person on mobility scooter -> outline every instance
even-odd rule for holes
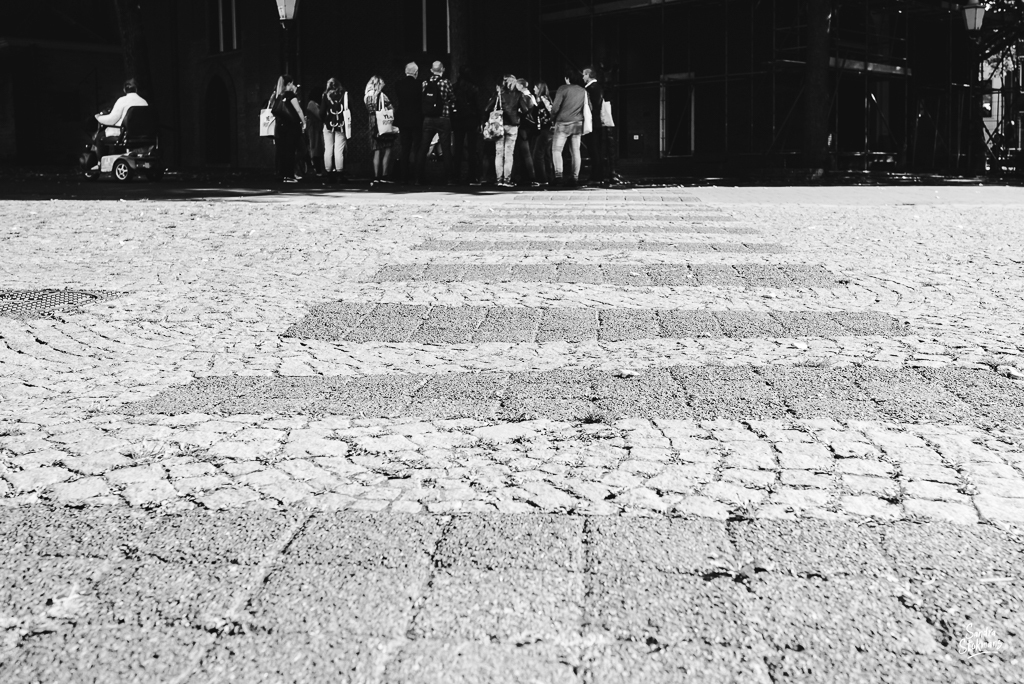
[[[102,173],[112,173],[117,181],[129,181],[136,171],[142,170],[150,180],[157,180],[162,176],[163,168],[159,155],[156,118],[146,100],[137,94],[134,78],[124,83],[124,95],[116,101],[110,112],[94,115],[99,125],[86,152],[82,154],[81,162],[86,178],[96,178]]]

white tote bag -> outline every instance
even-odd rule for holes
[[[379,136],[398,133],[398,128],[394,124],[394,109],[389,106],[385,107],[384,102],[384,97],[382,92],[378,101],[378,107],[376,113],[377,132]]]
[[[583,112],[584,116],[583,129],[583,135],[587,135],[593,132],[593,115],[590,102],[589,93],[585,93],[585,102]]]
[[[606,99],[602,103],[601,118],[601,123],[603,127],[610,128],[615,126],[615,124],[612,115],[612,110],[610,102]]]
[[[351,112],[349,108],[348,93],[347,90],[344,97],[344,103],[343,116],[345,135],[346,139],[351,139],[352,135],[351,128],[352,125]]]
[[[259,133],[261,137],[273,137],[276,129],[276,122],[272,112],[272,108],[274,97],[272,97],[265,108],[261,109],[259,119]]]

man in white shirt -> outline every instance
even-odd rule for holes
[[[134,79],[130,79],[125,82],[123,87],[124,95],[116,101],[109,113],[105,114],[96,114],[95,118],[100,125],[94,137],[93,142],[96,158],[96,165],[93,169],[98,169],[99,162],[105,152],[106,140],[115,138],[120,135],[120,129],[129,108],[139,106],[146,107],[149,103],[136,92],[137,88]]]

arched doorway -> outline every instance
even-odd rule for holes
[[[227,88],[222,78],[218,76],[213,76],[208,84],[205,101],[206,113],[205,139],[206,143],[206,163],[213,165],[231,165],[232,129],[232,116],[230,99]]]

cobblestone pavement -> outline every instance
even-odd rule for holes
[[[1010,188],[705,188],[483,195],[342,193],[185,201],[28,201],[0,203],[0,588],[0,681],[568,681],[1020,681],[1024,675],[1024,249],[1024,191]],[[969,659],[958,651],[973,630],[987,629],[1007,646]]]

